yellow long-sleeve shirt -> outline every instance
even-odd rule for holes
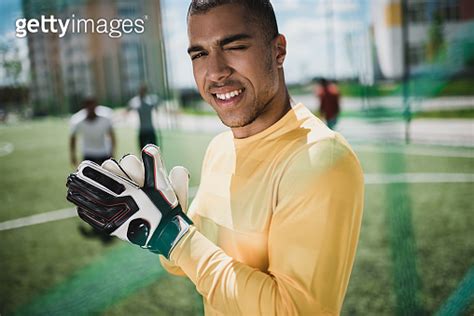
[[[193,281],[203,298],[206,315],[220,314],[231,315],[335,315],[340,313],[354,259],[360,227],[363,205],[363,174],[358,160],[343,137],[329,129],[302,105],[298,104],[276,123],[262,132],[244,139],[234,139],[230,131],[217,135],[209,145],[203,164],[200,188],[188,212],[195,224],[172,252],[171,263],[161,259],[164,267],[174,274],[184,273]]]

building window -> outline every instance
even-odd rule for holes
[[[416,1],[408,1],[408,21],[411,23],[425,23],[436,17],[440,17],[442,21],[447,22],[452,22],[459,21],[460,17],[460,7],[459,0],[420,0]]]
[[[441,0],[437,2],[436,1],[434,10],[431,11],[433,18],[438,18],[444,22],[455,22],[460,20],[460,5],[458,0]]]
[[[427,5],[425,1],[418,1],[414,2],[409,2],[408,5],[408,22],[411,23],[421,23],[426,21],[426,19]]]
[[[440,9],[442,13],[442,17],[444,21],[458,21],[460,18],[460,8],[459,1],[444,0],[442,3],[442,7]]]
[[[425,60],[426,52],[425,46],[426,45],[423,44],[419,45],[414,45],[409,47],[409,52],[408,50],[409,56],[409,62],[410,66],[417,66],[423,64]]]

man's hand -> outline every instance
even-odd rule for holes
[[[67,199],[78,206],[78,213],[81,218],[95,228],[165,256],[168,258],[175,245],[184,236],[192,222],[183,212],[187,204],[188,172],[182,167],[175,167],[168,178],[164,165],[161,159],[159,148],[153,145],[146,145],[142,151],[143,164],[133,155],[125,156],[119,163],[114,160],[108,160],[100,166],[89,161],[85,161],[80,164],[77,171],[69,176],[67,183],[68,188]]]

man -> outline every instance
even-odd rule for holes
[[[338,117],[340,111],[339,100],[339,91],[336,84],[330,83],[324,78],[319,78],[319,84],[316,88],[315,93],[319,100],[320,104],[320,113],[324,118],[328,127],[331,129],[334,129],[337,123]]]
[[[115,150],[115,138],[111,118],[112,109],[102,106],[98,106],[94,97],[86,97],[83,102],[83,109],[72,116],[70,122],[71,128],[70,141],[69,143],[71,164],[75,167],[77,166],[77,159],[76,148],[77,136],[81,137],[82,145],[82,159],[93,161],[99,164],[112,157]]]
[[[148,95],[147,92],[148,90],[146,84],[141,84],[138,95],[132,98],[128,103],[127,112],[134,110],[138,111],[139,119],[139,143],[140,149],[149,144],[160,144],[157,142],[155,129],[153,123],[153,110],[155,110],[157,106],[158,101],[156,95]]]
[[[71,131],[69,144],[70,150],[70,162],[74,169],[77,165],[77,158],[76,149],[77,137],[79,137],[82,143],[82,159],[92,161],[98,164],[101,164],[108,159],[112,157],[115,150],[115,138],[111,118],[113,112],[110,108],[103,106],[98,106],[94,97],[86,97],[83,101],[83,109],[72,116],[70,121]],[[88,228],[80,225],[78,229],[82,235],[88,238],[99,238],[105,244],[111,243],[112,237],[98,230]]]
[[[286,54],[286,39],[278,31],[273,10],[268,0],[196,0],[191,3],[188,14],[189,54],[192,60],[195,81],[202,97],[214,108],[222,121],[231,130],[215,137],[208,147],[203,164],[200,187],[187,215],[183,214],[186,208],[186,173],[175,168],[166,178],[158,149],[151,145],[142,150],[142,162],[130,155],[117,162],[109,161],[94,169],[99,173],[87,179],[81,171],[92,167],[87,165],[69,178],[69,199],[78,205],[81,217],[89,223],[103,227],[114,235],[163,255],[160,259],[168,272],[189,277],[203,297],[206,315],[306,315],[339,315],[353,263],[360,227],[363,203],[363,176],[358,160],[343,137],[330,130],[301,104],[292,104],[284,80],[283,64]],[[83,202],[82,181],[92,184],[92,180],[110,172],[110,186],[117,188],[117,197],[131,210],[120,213],[121,222],[109,221],[105,211],[95,211],[96,203]],[[93,221],[100,215],[101,223]]]

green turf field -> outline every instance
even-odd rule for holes
[[[407,183],[403,181],[382,184],[370,183],[366,186],[366,203],[357,257],[343,309],[342,315],[375,315],[434,314],[441,310],[440,315],[473,314],[474,272],[474,204],[473,200],[474,184],[472,180],[456,183]],[[82,222],[77,217],[0,232],[0,315],[82,315],[86,314],[115,315],[202,315],[202,305],[192,283],[183,278],[169,276],[161,269],[156,256],[120,241],[104,244],[99,239],[86,239],[77,231]],[[67,121],[58,118],[0,126],[0,223],[26,216],[71,207],[65,198],[65,179],[72,169],[68,162],[68,132]],[[434,147],[355,145],[366,174],[434,173],[474,174],[474,161],[472,151]],[[191,186],[198,186],[200,164],[207,144],[212,136],[165,131],[163,135],[165,160],[168,167],[178,164],[187,166],[192,173]],[[126,127],[117,129],[118,153],[137,152],[135,131]],[[13,151],[7,155],[2,152],[7,142],[13,144]],[[408,175],[408,179],[416,179],[414,175]]]

